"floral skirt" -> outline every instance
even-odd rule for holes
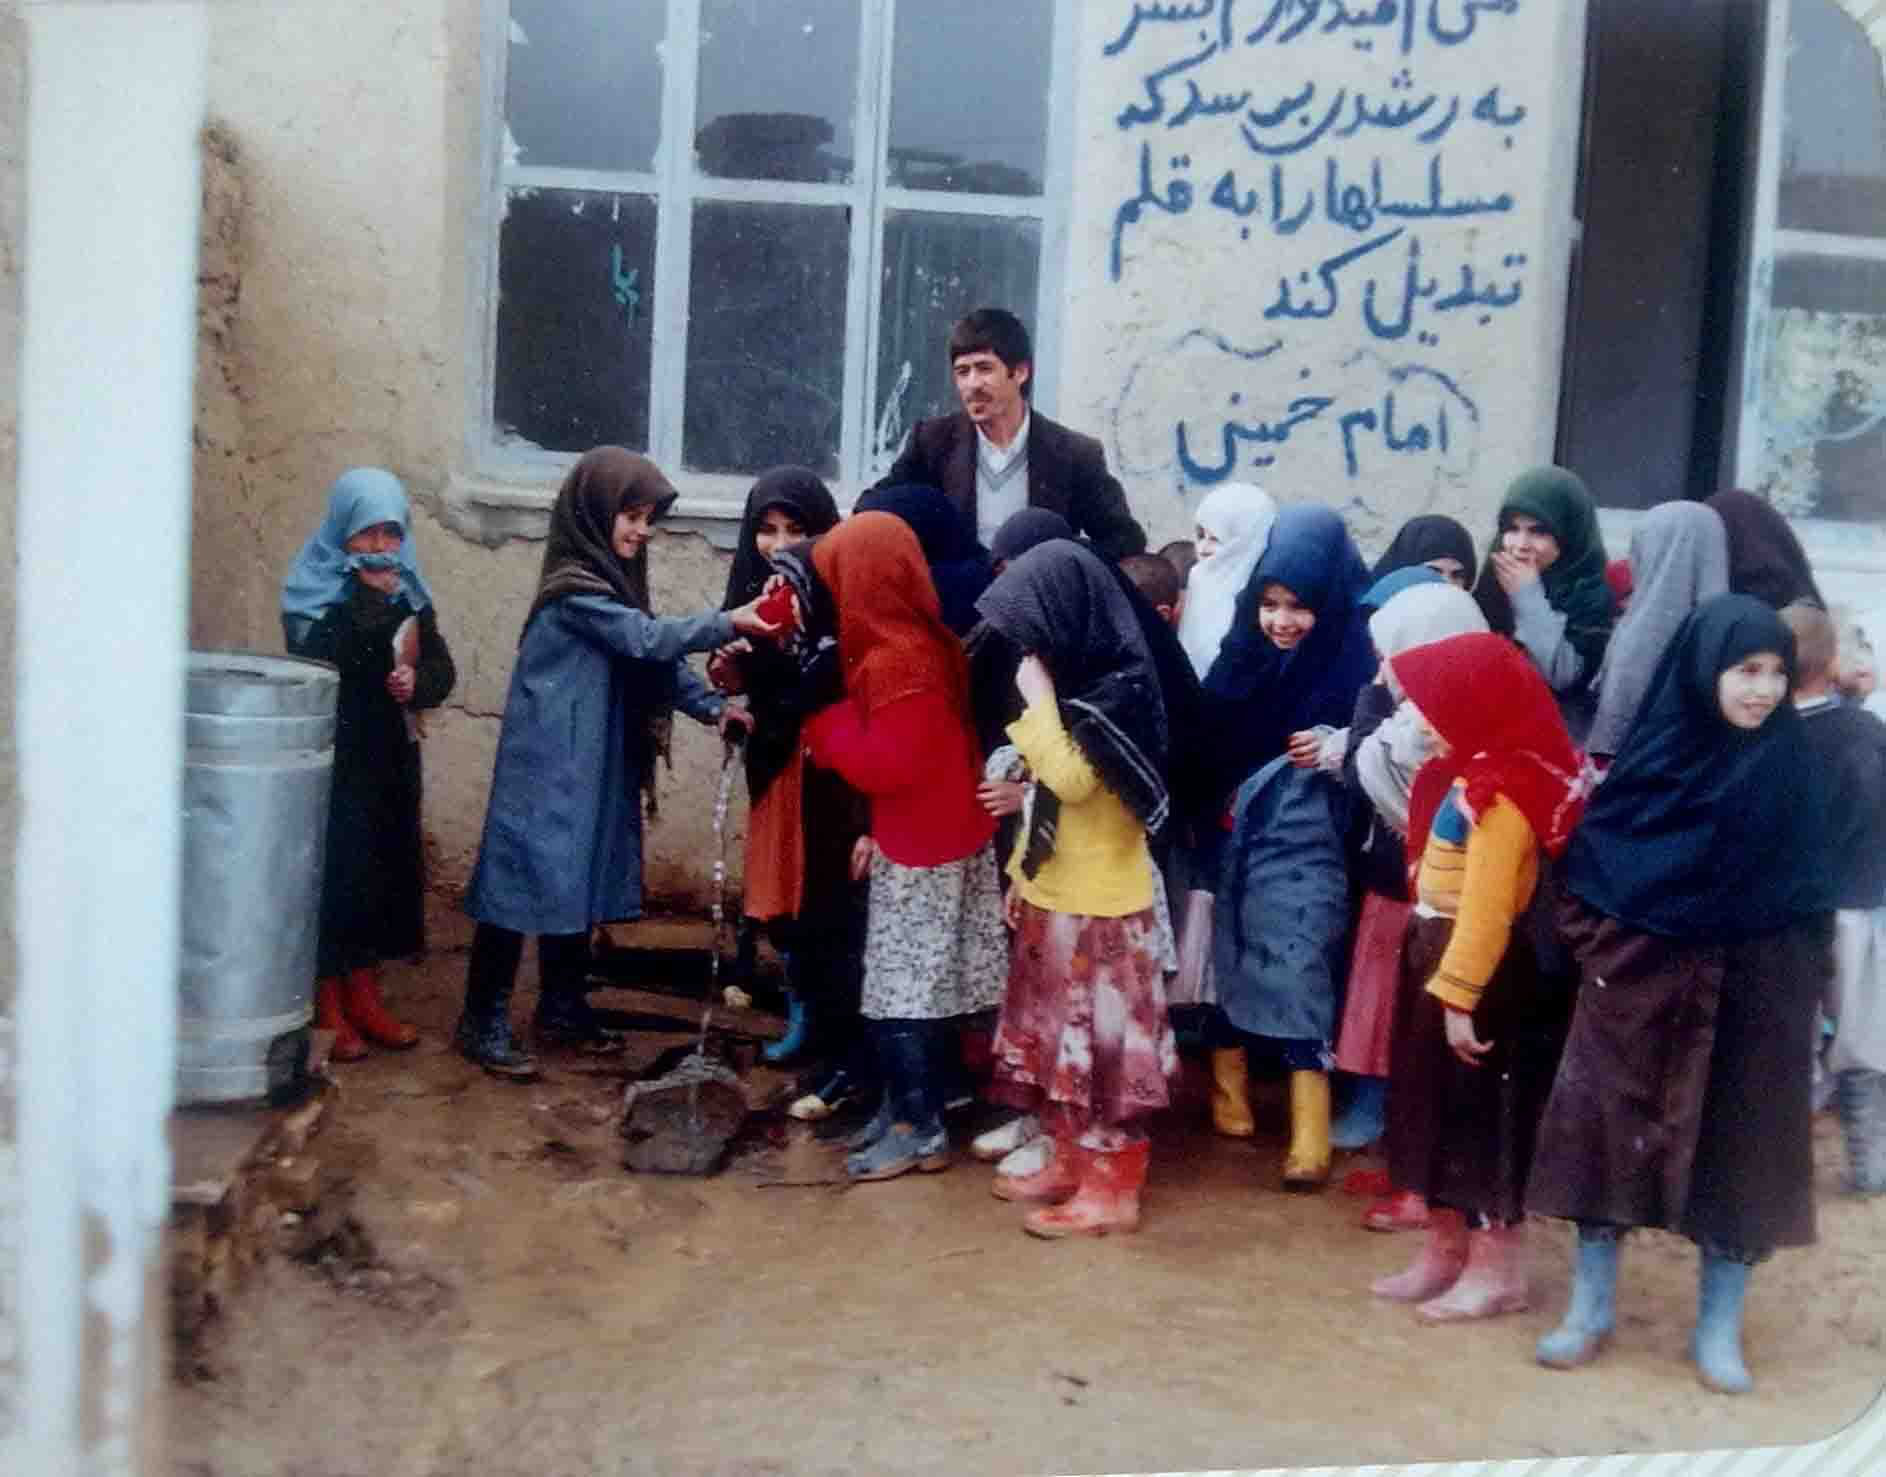
[[[875,851],[871,862],[861,1012],[868,1019],[941,1019],[995,1008],[1003,998],[1005,975],[1001,896],[991,849],[986,846],[966,859],[930,867],[905,867]]]
[[[1023,902],[1012,947],[1009,983],[994,1044],[993,1095],[1016,1106],[1041,1112],[1053,1132],[1079,1136],[1084,1147],[1104,1151],[1119,1148],[1131,1135],[1123,1126],[1170,1103],[1168,1080],[1178,1072],[1176,1045],[1167,1019],[1157,920],[1153,909],[1121,917],[1097,917],[1051,912]]]

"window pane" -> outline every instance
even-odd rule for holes
[[[666,5],[660,0],[626,4],[619,0],[511,0],[507,72],[506,121],[518,164],[651,172],[659,137],[663,81],[659,50],[666,28]]]
[[[1792,0],[1778,207],[1781,227],[1886,237],[1886,80],[1880,51],[1871,43],[1861,26],[1836,0]]]
[[[889,183],[909,188],[1030,196],[1041,195],[1045,164],[1053,5],[1044,0],[898,0],[888,148]]]
[[[688,469],[706,472],[757,472],[782,463],[802,464],[828,476],[836,473],[841,420],[850,211],[845,208],[702,202],[694,209],[683,460]]]
[[[713,177],[844,183],[851,180],[859,38],[859,0],[701,0],[696,156],[700,171]]]
[[[501,229],[493,411],[500,436],[518,437],[548,450],[579,452],[606,442],[641,448],[648,444],[651,332],[656,207],[651,197],[553,190],[513,190]]]
[[[955,321],[974,307],[1006,306],[1034,330],[1041,225],[1033,220],[890,211],[886,219],[882,279],[883,296],[870,472],[880,472],[894,458],[910,425],[918,419],[959,409],[946,356],[947,339]]]
[[[1795,257],[1776,263],[1761,409],[1764,437],[1761,491],[1787,515],[1873,521],[1886,514],[1886,263]]]

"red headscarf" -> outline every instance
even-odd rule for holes
[[[1464,778],[1466,807],[1477,816],[1502,795],[1524,813],[1544,851],[1555,857],[1564,849],[1583,810],[1587,787],[1581,776],[1581,762],[1548,686],[1527,656],[1507,638],[1491,633],[1469,633],[1413,648],[1389,659],[1395,676],[1409,699],[1449,747],[1449,754],[1429,760],[1417,774],[1411,797],[1408,857],[1418,865],[1434,817],[1456,778]]]
[[[838,615],[838,643],[847,692],[867,714],[913,692],[941,690],[960,711],[967,711],[967,665],[960,640],[942,623],[938,597],[917,537],[903,520],[885,512],[868,511],[852,515],[813,543],[811,560],[830,592]]]

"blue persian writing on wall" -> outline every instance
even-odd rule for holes
[[[1188,325],[1128,370],[1115,415],[1115,436],[1129,470],[1170,472],[1181,488],[1207,486],[1282,463],[1310,478],[1360,484],[1420,461],[1429,472],[1462,474],[1471,464],[1482,414],[1463,372],[1476,344],[1528,300],[1528,262],[1512,220],[1537,163],[1516,147],[1529,123],[1527,101],[1510,76],[1523,0],[1142,0],[1113,6],[1097,31],[1112,127],[1136,164],[1136,181],[1112,209],[1107,275],[1120,291],[1156,290],[1177,261],[1237,288],[1212,321]]]

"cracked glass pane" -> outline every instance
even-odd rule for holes
[[[659,138],[663,79],[660,51],[666,28],[665,3],[622,4],[620,0],[511,0],[506,85],[507,162],[526,165],[641,172],[652,171]]]
[[[656,205],[652,197],[549,189],[515,189],[509,193],[499,240],[499,296],[496,331],[493,411],[499,439],[520,440],[548,450],[578,452],[606,442],[644,449],[648,443]]]

